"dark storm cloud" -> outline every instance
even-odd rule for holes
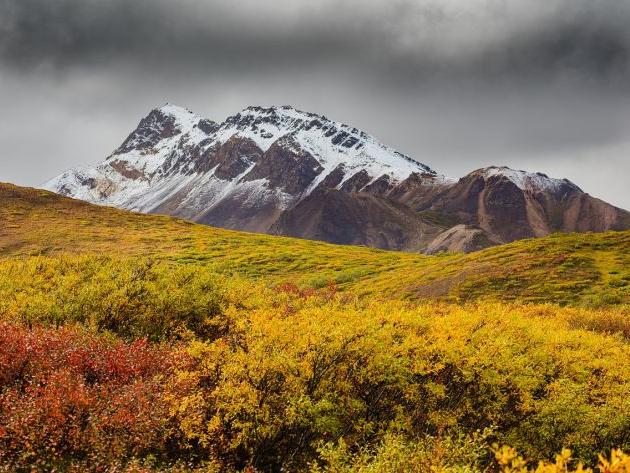
[[[412,20],[412,27],[407,27],[409,38],[404,46],[397,49],[395,57],[399,65],[410,70],[423,71],[429,74],[434,72],[483,78],[494,77],[520,78],[525,80],[550,78],[556,76],[577,79],[615,81],[619,84],[630,76],[630,35],[627,25],[630,20],[630,6],[627,2],[575,0],[557,1],[479,1],[471,0],[466,9],[452,5],[463,5],[463,2],[443,2],[441,7],[428,8],[423,2],[411,3],[402,10]]]
[[[305,64],[317,65],[339,63],[402,83],[441,74],[532,78],[565,75],[588,79],[623,80],[629,77],[630,36],[627,26],[630,21],[630,4],[616,0],[466,0],[415,0],[275,1],[271,2],[216,0],[1,0],[0,5],[0,51],[4,66],[27,68],[44,65],[58,68],[116,63],[120,65],[155,68],[177,65],[219,73],[224,69],[282,68]]]
[[[78,66],[96,66],[114,62],[120,65],[157,68],[179,66],[213,71],[219,68],[238,68],[264,65],[270,68],[286,65],[294,66],[300,60],[317,62],[324,58],[344,56],[362,44],[353,34],[340,35],[321,24],[303,16],[303,9],[291,15],[286,9],[291,10],[289,3],[280,8],[271,4],[263,8],[256,2],[251,2],[243,14],[231,1],[155,0],[3,0],[0,9],[0,30],[3,61],[10,66],[26,68],[44,65],[59,68]]]
[[[218,121],[248,105],[290,104],[363,128],[386,143],[455,178],[484,165],[507,165],[574,179],[583,189],[630,208],[626,177],[630,171],[630,2],[623,0],[62,0],[0,0],[0,150],[0,179],[34,186],[70,167],[97,162],[114,150],[149,109],[170,100]]]

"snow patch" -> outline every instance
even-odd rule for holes
[[[580,189],[574,184],[566,179],[551,178],[542,173],[534,173],[520,170],[516,170],[506,167],[490,167],[482,170],[486,177],[497,176],[504,176],[516,185],[522,190],[535,191],[543,191],[558,192],[562,187],[570,186],[578,190]]]

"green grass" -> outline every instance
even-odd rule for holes
[[[198,265],[226,275],[235,275],[272,284],[289,282],[304,286],[321,287],[334,282],[340,290],[350,290],[357,295],[383,298],[424,299],[463,301],[485,298],[566,304],[606,305],[630,303],[630,232],[612,232],[597,234],[558,234],[539,239],[524,240],[467,255],[459,254],[433,256],[336,245],[319,242],[212,228],[165,216],[142,215],[115,209],[95,206],[43,191],[2,184],[0,188],[0,259],[38,255],[49,256],[67,253],[149,257],[174,264]]]

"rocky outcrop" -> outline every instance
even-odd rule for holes
[[[301,148],[289,137],[285,137],[273,143],[249,173],[244,177],[244,181],[265,180],[267,185],[271,188],[280,189],[291,195],[298,195],[304,192],[307,188],[324,169],[316,159],[309,153]]]
[[[133,150],[148,150],[152,148],[163,139],[172,137],[181,132],[177,125],[177,118],[164,109],[154,109],[144,118],[140,122],[137,128],[132,132],[118,149],[112,154],[117,155],[123,155]]]
[[[208,154],[209,159],[206,171],[213,170],[213,175],[222,180],[231,180],[244,173],[253,165],[261,162],[263,156],[263,152],[252,140],[240,138],[235,136],[230,138],[223,144]]]
[[[453,227],[439,234],[426,248],[424,252],[427,254],[435,254],[444,252],[451,253],[457,253],[461,252],[466,253],[478,251],[501,243],[490,236],[480,228],[462,224]]]
[[[630,228],[630,214],[585,193],[576,185],[565,179],[553,179],[541,173],[529,173],[502,167],[492,167],[474,171],[453,184],[445,188],[415,208],[420,211],[427,210],[449,216],[466,225],[473,225],[484,231],[493,241],[504,243],[524,238],[544,236],[554,232],[574,232],[618,230]]]
[[[313,193],[293,207],[284,212],[271,228],[269,233],[350,245],[362,245],[380,248],[411,251],[421,251],[442,231],[441,227],[423,220],[419,214],[408,207],[390,200],[384,199],[367,192],[353,193],[335,189],[326,189]]]
[[[565,210],[562,214],[562,231],[569,232],[587,232],[591,231],[598,232],[610,230],[615,230],[620,231],[630,228],[630,213],[621,209],[612,206],[601,200],[584,193],[575,195],[570,198]]]

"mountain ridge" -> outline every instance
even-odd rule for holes
[[[142,212],[167,214],[214,226],[380,248],[413,251],[462,251],[472,251],[522,238],[543,236],[556,231],[602,231],[630,229],[630,214],[591,197],[570,181],[496,166],[476,170],[456,181],[434,171],[431,167],[397,151],[357,128],[288,106],[248,107],[220,123],[204,118],[182,107],[168,104],[151,111],[121,145],[104,161],[95,166],[69,170],[44,184],[45,189],[94,203],[114,206]],[[426,211],[440,218],[425,219]],[[460,225],[456,232],[447,233],[456,225]]]

